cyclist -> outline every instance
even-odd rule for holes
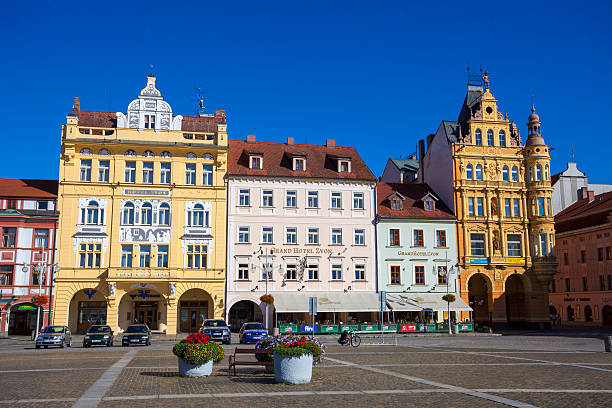
[[[349,338],[348,331],[346,330],[344,330],[341,334],[340,338],[338,339],[338,343],[342,345],[345,345],[349,343]]]

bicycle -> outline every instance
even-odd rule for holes
[[[361,338],[354,332],[352,331],[348,333],[348,341],[341,345],[349,345],[349,344],[354,347],[358,347],[361,343]]]

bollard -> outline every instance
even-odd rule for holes
[[[603,338],[604,342],[605,351],[608,352],[612,352],[612,336],[606,336]]]
[[[452,324],[452,334],[458,334],[459,332],[458,328],[458,324]]]

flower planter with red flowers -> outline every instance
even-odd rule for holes
[[[40,306],[45,304],[48,303],[48,300],[46,296],[44,295],[36,295],[32,297],[32,303],[40,307]]]
[[[260,299],[261,302],[269,304],[273,304],[274,303],[274,299],[272,295],[266,294],[265,294],[261,296]]]
[[[212,372],[212,365],[221,361],[224,356],[224,351],[222,346],[210,340],[208,336],[197,333],[192,333],[184,340],[182,340],[173,347],[173,352],[178,358],[178,367],[180,375],[186,377],[202,377],[209,376]]]
[[[442,297],[443,300],[447,302],[454,302],[456,300],[455,295],[451,294],[447,294]]]

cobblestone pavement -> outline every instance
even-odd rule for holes
[[[525,335],[526,336],[472,337],[400,338],[398,346],[363,346],[355,348],[333,346],[333,337],[323,340],[329,345],[327,359],[313,370],[313,381],[309,384],[293,386],[274,383],[273,375],[265,374],[262,368],[240,367],[238,377],[227,377],[227,357],[215,367],[212,377],[197,379],[178,377],[176,359],[171,352],[172,342],[158,342],[151,347],[33,350],[30,343],[0,343],[0,407],[141,407],[193,407],[197,406],[278,407],[299,405],[388,407],[391,403],[397,406],[484,407],[508,406],[525,407],[609,407],[612,396],[612,353],[604,353],[601,340],[591,338]],[[233,345],[225,347],[227,356],[233,352]]]

